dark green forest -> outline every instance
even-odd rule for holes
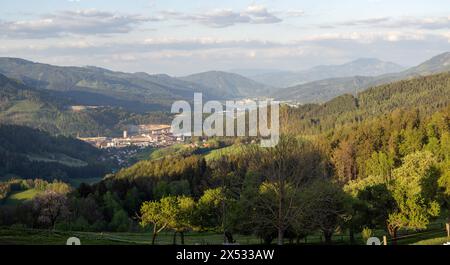
[[[105,154],[100,150],[95,148],[88,144],[70,137],[62,136],[52,136],[46,132],[22,126],[10,125],[0,125],[0,175],[4,177],[18,177],[31,179],[38,178],[51,180],[58,179],[67,181],[72,178],[101,177],[108,172],[113,162],[104,159]]]

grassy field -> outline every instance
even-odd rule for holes
[[[0,245],[65,245],[68,238],[74,236],[80,238],[82,244],[91,245],[110,245],[125,244],[124,242],[112,240],[93,233],[89,234],[75,233],[61,232],[57,232],[45,230],[31,230],[9,229],[0,229]]]
[[[101,233],[91,232],[75,232],[55,231],[32,229],[22,229],[0,228],[0,244],[17,244],[40,245],[64,245],[68,237],[74,236],[80,238],[83,245],[134,245],[151,244],[152,233],[144,232],[135,232],[119,233],[105,232]],[[407,238],[401,238],[397,241],[399,245],[441,245],[446,242],[450,241],[450,238],[444,237],[445,232],[441,231],[432,231],[413,235]],[[222,244],[223,240],[223,235],[218,233],[208,232],[193,232],[185,234],[185,244],[190,245]],[[262,244],[261,240],[253,236],[234,235],[236,242],[242,245],[255,244]],[[157,244],[164,245],[172,244],[173,240],[173,233],[169,232],[161,232],[157,238]],[[306,241],[301,241],[300,244],[323,244],[322,238],[318,235],[314,236],[308,236]],[[335,235],[333,238],[333,244],[338,245],[349,244],[347,235]],[[356,244],[363,244],[362,239],[356,235]],[[180,238],[177,236],[177,243],[180,244]],[[289,244],[288,240],[286,240],[285,244]]]
[[[27,189],[29,190],[13,192],[4,200],[3,204],[6,205],[16,205],[22,203],[35,197],[38,193],[38,191],[34,189]]]
[[[205,159],[207,162],[215,160],[227,155],[234,154],[238,154],[244,151],[247,146],[248,149],[248,146],[244,145],[232,145],[230,146],[210,151],[206,156],[205,154]]]
[[[71,167],[83,167],[89,165],[86,162],[75,158],[70,157],[64,154],[31,154],[26,156],[32,161],[49,162],[54,162],[62,164]]]
[[[183,144],[175,144],[173,145],[168,147],[157,149],[150,153],[148,160],[149,159],[153,160],[158,159],[160,159],[166,156],[171,155],[175,155],[184,152],[188,151],[193,148],[187,146]]]
[[[450,237],[438,237],[440,238],[436,238],[419,241],[411,245],[443,245],[445,243],[450,242]]]
[[[36,112],[40,109],[42,105],[36,102],[31,101],[27,100],[23,100],[19,101],[16,101],[15,104],[10,107],[5,113],[7,115],[15,113],[24,113],[22,112],[31,113]]]
[[[0,245],[4,244],[47,245],[65,245],[67,238],[74,236],[80,238],[82,244],[89,245],[104,245],[119,244],[124,245],[151,244],[152,233],[105,233],[83,232],[71,232],[55,231],[31,229],[18,229],[0,228]],[[185,237],[185,244],[191,245],[220,244],[223,242],[223,235],[215,233],[187,233]],[[161,233],[157,239],[157,244],[172,244],[173,233]],[[238,236],[236,239],[242,244],[258,244],[261,242],[252,236]],[[179,236],[176,242],[180,243]]]

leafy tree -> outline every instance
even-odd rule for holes
[[[152,244],[155,245],[157,235],[166,228],[169,222],[169,217],[163,215],[162,209],[161,202],[157,201],[147,201],[142,204],[140,211],[140,224],[143,228],[149,225],[152,225],[153,232],[152,237]]]
[[[187,230],[192,228],[192,220],[195,210],[195,202],[192,198],[184,196],[169,196],[162,198],[158,203],[157,201],[149,202],[144,202],[141,208],[140,224],[144,227],[152,223],[153,227],[153,234],[152,243],[154,245],[157,234],[166,228],[170,228],[174,231],[173,242],[176,245],[176,237],[177,233],[180,233],[181,239],[181,243],[184,244],[184,234]]]
[[[141,201],[140,198],[140,194],[136,186],[127,191],[126,196],[124,202],[125,209],[127,209],[128,213],[132,215],[134,215],[135,212],[137,212]]]
[[[446,196],[450,196],[450,159],[446,159],[441,165],[441,170],[442,174],[438,181],[439,186],[443,189],[443,191]]]
[[[130,226],[130,221],[127,212],[122,209],[115,212],[111,221],[109,225],[110,229],[114,231],[123,232],[128,231],[128,230]]]
[[[390,188],[391,192],[396,204],[395,210],[388,215],[387,224],[388,231],[392,238],[396,241],[397,233],[400,228],[412,229],[424,229],[428,225],[430,218],[438,215],[440,210],[439,204],[434,199],[435,196],[434,187],[430,187],[429,182],[436,183],[437,172],[435,168],[436,161],[430,152],[416,152],[405,157],[403,165],[393,171],[394,180]]]
[[[157,182],[157,183],[153,191],[155,200],[156,199],[160,199],[167,196],[189,195],[191,192],[190,186],[188,181],[186,180],[180,180],[170,181],[170,182],[162,180],[162,181]]]
[[[332,158],[336,171],[336,175],[338,179],[339,183],[344,184],[351,180],[356,179],[357,173],[356,155],[356,151],[354,146],[351,142],[347,141],[342,141],[339,146],[334,152]]]
[[[122,210],[122,207],[119,201],[120,201],[116,194],[111,192],[112,191],[107,191],[103,197],[103,199],[105,214],[107,218],[107,220],[111,220],[116,212]]]
[[[400,153],[404,156],[417,151],[421,150],[424,140],[424,136],[422,131],[417,129],[411,128],[407,128],[409,129],[404,130],[402,134],[403,138],[403,142],[401,143],[399,147]]]
[[[245,175],[243,182],[242,188],[239,192],[239,196],[234,202],[227,198],[227,206],[225,224],[225,229],[231,233],[237,233],[249,235],[256,231],[259,237],[271,242],[273,238],[269,240],[261,232],[266,230],[262,224],[262,227],[258,227],[261,221],[258,217],[261,213],[258,211],[256,206],[259,195],[259,188],[260,182],[257,174],[250,172]],[[231,238],[227,238],[228,243],[232,243],[235,241]],[[270,230],[273,230],[272,226]],[[270,234],[274,234],[272,231]]]
[[[175,205],[166,205],[169,207],[164,208],[164,202],[163,205],[163,211],[166,209],[168,215],[172,217],[169,222],[168,227],[174,230],[173,244],[176,244],[176,236],[178,232],[180,234],[181,244],[184,244],[184,233],[189,230],[193,228],[193,219],[196,205],[194,200],[190,197],[184,196],[180,196],[176,197],[166,197],[169,198],[175,198]],[[173,203],[171,199],[171,203]]]
[[[369,160],[367,160],[366,165],[366,175],[379,176],[383,178],[384,178],[386,183],[390,181],[391,177],[391,172],[394,166],[394,162],[393,159],[388,157],[388,155],[381,151],[379,152],[374,152]]]
[[[220,231],[222,229],[223,211],[223,205],[225,198],[222,188],[207,189],[199,199],[197,204],[196,217],[196,222],[201,229],[206,230]]]

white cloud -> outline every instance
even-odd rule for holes
[[[335,24],[341,26],[362,26],[369,27],[392,28],[415,28],[420,29],[429,30],[450,29],[450,16],[446,17],[402,17],[398,18],[388,17],[382,17],[347,21]],[[332,26],[330,23],[328,26]]]
[[[192,21],[202,24],[209,27],[220,28],[232,26],[238,24],[242,24],[246,23],[251,24],[267,24],[278,23],[282,21],[282,19],[269,12],[266,7],[259,5],[249,5],[246,10],[238,12],[231,9],[216,9],[203,13],[189,14],[172,11],[165,11],[160,13],[167,19],[172,19]]]
[[[136,25],[149,21],[159,20],[157,18],[141,16],[142,15],[124,15],[101,11],[93,9],[88,10],[66,11],[44,15],[41,18],[33,20],[9,21],[0,21],[0,36],[23,38],[39,38],[56,37],[69,34],[90,35],[104,34],[123,33],[127,33],[133,30]]]
[[[403,31],[389,31],[367,32],[358,32],[354,32],[336,33],[327,33],[307,36],[299,40],[306,41],[316,41],[339,40],[349,40],[362,43],[370,43],[381,40],[384,41],[395,42],[399,41],[412,40],[424,40],[428,36],[432,36],[420,31],[405,32]]]
[[[450,29],[450,16],[446,17],[424,18],[404,18],[387,25],[389,27],[414,27],[422,29],[434,30],[439,29]]]

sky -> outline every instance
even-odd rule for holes
[[[176,76],[211,70],[252,69],[264,69],[297,71],[324,64],[340,64],[360,58],[375,58],[408,66],[416,65],[440,53],[450,51],[450,2],[446,0],[272,0],[259,1],[231,0],[226,1],[202,0],[18,0],[12,1],[0,0],[0,57],[17,57],[48,64],[82,66],[90,65],[127,72],[165,73]]]

